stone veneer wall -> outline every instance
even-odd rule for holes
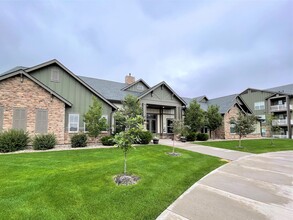
[[[230,131],[230,118],[235,117],[233,118],[237,118],[240,111],[236,106],[233,106],[224,116],[224,131],[225,139],[239,139],[239,135],[235,134],[231,134]],[[252,133],[248,135],[247,134],[246,138],[261,138],[261,134],[259,133]]]
[[[20,108],[26,108],[27,112],[27,130],[31,136],[35,136],[36,110],[39,108],[48,110],[48,133],[54,133],[57,138],[58,144],[64,144],[64,134],[65,112],[65,103],[53,96],[48,92],[44,89],[29,79],[24,77],[21,83],[21,76],[16,76],[7,79],[0,82],[0,106],[4,107],[4,113],[3,130],[12,129],[13,121],[13,108],[17,107]]]

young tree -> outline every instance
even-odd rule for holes
[[[139,134],[143,129],[143,124],[142,109],[140,105],[139,101],[136,97],[129,95],[128,94],[123,102],[123,106],[115,113],[116,124],[118,118],[118,122],[120,127],[122,131],[121,131],[115,135],[114,139],[117,147],[122,149],[124,153],[124,175],[126,175],[127,171],[127,154],[131,148],[133,148],[132,144],[136,141],[138,141]]]
[[[175,144],[174,144],[176,136],[181,135],[185,136],[187,132],[187,127],[182,120],[175,120],[174,118],[173,123],[173,149],[172,154],[175,154]]]
[[[190,129],[192,132],[196,132],[203,127],[204,123],[204,112],[200,107],[200,106],[196,101],[195,99],[191,101],[188,108],[186,109],[185,114],[185,120],[184,118],[185,125],[187,125]]]
[[[127,173],[127,154],[131,148],[135,148],[132,146],[135,141],[138,141],[138,133],[143,129],[141,124],[142,116],[139,115],[131,118],[126,116],[125,123],[125,127],[126,127],[125,131],[120,132],[115,135],[114,140],[116,143],[116,145],[117,147],[122,149],[124,154],[124,175],[128,174]]]
[[[273,121],[277,119],[274,115],[270,114],[266,116],[266,126],[269,130],[271,139],[270,137],[270,144],[273,145],[273,133],[278,132],[279,132],[281,128],[276,124],[273,123]]]
[[[206,114],[206,126],[209,128],[210,132],[210,138],[211,136],[211,135],[212,130],[214,134],[213,137],[214,140],[215,135],[214,131],[222,125],[223,118],[219,112],[219,106],[217,106],[211,105],[210,107],[209,105]]]
[[[138,115],[142,115],[143,110],[142,109],[139,101],[137,98],[137,97],[131,95],[127,95],[124,100],[122,104],[123,104],[121,108],[115,113],[114,117],[116,124],[116,133],[118,133],[125,130],[126,117],[125,116],[132,118],[136,117]],[[140,122],[143,122],[143,119],[141,119],[142,121]]]
[[[255,129],[255,124],[257,120],[257,117],[253,115],[246,115],[239,113],[237,118],[231,118],[230,120],[230,124],[234,124],[235,126],[235,133],[239,135],[239,147],[241,147],[241,138],[246,135],[252,133]]]
[[[107,130],[108,128],[107,120],[103,117],[102,116],[103,109],[102,107],[102,103],[98,101],[99,100],[95,97],[93,97],[93,102],[88,111],[84,115],[84,121],[86,125],[88,132],[88,133],[90,137],[94,137],[96,139],[101,132]]]

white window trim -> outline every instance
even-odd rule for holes
[[[236,125],[232,123],[230,123],[230,128],[229,126],[230,132],[230,134],[236,134],[236,130],[235,127]],[[231,131],[231,127],[234,127],[235,132],[232,133]]]
[[[260,102],[255,102],[254,105],[254,110],[264,110],[265,108],[265,102],[263,101],[258,101]]]
[[[79,114],[69,114],[68,119],[68,133],[78,133],[79,132]],[[70,116],[73,116],[71,115],[76,116],[78,117],[78,122],[70,122]],[[71,124],[76,124],[77,126],[77,131],[70,131]]]

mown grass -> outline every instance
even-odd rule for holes
[[[128,156],[128,171],[141,177],[138,184],[130,186],[116,186],[112,178],[123,171],[123,155],[121,149],[97,149],[21,154],[0,155],[0,211],[1,219],[131,219],[154,219],[180,195],[194,183],[208,173],[225,163],[218,158],[178,149],[183,155],[179,157],[172,157],[164,154],[172,149],[168,147],[160,145],[156,146],[143,146],[131,151]]]
[[[243,147],[238,147],[238,140],[228,141],[215,141],[201,142],[198,144],[202,145],[215,147],[219,148],[223,148],[227,149],[240,151],[254,153],[258,154],[259,153],[273,152],[278,151],[293,150],[293,140],[289,139],[255,139],[253,140],[242,140],[241,142],[241,146]]]

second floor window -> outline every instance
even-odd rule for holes
[[[265,108],[265,102],[263,101],[259,102],[255,102],[254,105],[254,110],[264,110]]]

